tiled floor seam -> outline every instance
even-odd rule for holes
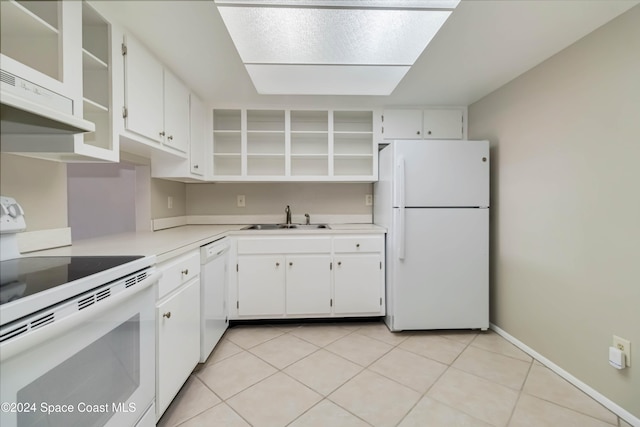
[[[510,358],[516,360],[521,361],[526,363],[531,362],[526,360],[509,355],[498,351],[496,351],[475,345],[473,345],[473,341],[468,345],[476,349],[482,350],[488,352]],[[531,359],[535,360],[534,358],[525,353],[523,354],[525,354]]]
[[[446,368],[442,372],[424,392],[411,408],[407,412],[398,422],[396,426],[400,425],[404,420],[415,408],[427,395],[427,394],[433,387],[444,375],[448,371],[450,367],[448,364]],[[453,408],[455,409],[459,411],[459,409]]]
[[[521,398],[523,394],[524,384],[525,384],[527,379],[531,372],[531,370],[534,364],[535,359],[532,358],[531,362],[526,375],[518,393],[518,396],[509,416],[506,426],[509,426],[512,420],[514,414]]]
[[[546,399],[543,397],[535,395],[522,391],[521,394],[525,394],[527,395],[554,405],[555,406],[568,410],[573,412],[599,421],[609,425],[616,426],[620,423],[619,421],[620,417],[612,412],[613,415],[616,416],[617,420],[616,424],[612,424],[606,420],[586,413],[579,410],[562,405],[555,401]],[[607,408],[604,408],[610,412]]]

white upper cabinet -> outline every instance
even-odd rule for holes
[[[76,119],[83,129],[90,129],[93,123],[95,130],[85,133],[66,133],[56,129],[49,133],[40,128],[28,129],[43,126],[43,121],[31,119],[21,123],[22,130],[3,124],[2,151],[19,153],[28,156],[67,162],[90,161],[119,161],[119,143],[113,132],[111,28],[111,24],[85,2],[45,1],[22,1],[4,0],[0,2],[1,12],[1,55],[3,107],[13,99],[28,99],[32,104],[29,108],[42,116],[71,123],[66,117]],[[24,85],[31,85],[30,91],[23,90]]]
[[[422,110],[385,110],[383,113],[383,130],[382,134],[384,139],[422,139],[422,121],[423,117]]]
[[[432,109],[423,111],[423,137],[426,139],[463,139],[463,114],[462,110],[456,109]]]
[[[335,110],[275,110],[213,109],[213,181],[316,181],[371,182],[377,180],[377,145],[380,135],[373,130],[380,128],[375,118],[380,116],[371,111]]]
[[[164,129],[165,145],[182,152],[187,152],[189,143],[189,100],[190,94],[188,88],[169,71],[165,68],[164,73]]]
[[[154,145],[166,151],[186,158],[189,145],[189,89],[138,41],[130,35],[126,35],[123,50],[125,56],[124,63],[124,77],[125,129],[145,138],[136,140],[141,143]]]
[[[1,32],[1,65],[3,70],[71,99],[75,103],[81,101],[81,90],[80,15],[81,11],[80,4],[67,4],[77,2],[49,1],[26,1],[4,0],[0,2]]]
[[[207,131],[207,112],[205,107],[201,100],[192,93],[190,99],[190,146],[189,150],[190,166],[190,171],[193,175],[204,176],[206,172],[206,166],[207,162],[206,153],[206,146],[211,140]]]
[[[460,108],[443,108],[439,109],[388,109],[383,111],[382,130],[382,135],[385,140],[400,139],[463,139],[465,134],[464,129],[464,109]]]
[[[163,65],[141,44],[134,38],[127,35],[125,41],[126,50],[125,63],[125,103],[127,111],[125,121],[126,129],[156,142],[160,143],[164,141],[164,89],[164,72]]]

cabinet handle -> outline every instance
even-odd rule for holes
[[[199,167],[198,163],[197,165],[196,163],[194,166],[194,169],[198,169]]]
[[[292,266],[294,264],[291,262],[289,262],[289,266]]]
[[[184,275],[188,275],[189,274],[189,270],[187,269],[184,270],[183,269],[181,273]]]
[[[429,136],[430,135],[432,134],[432,131],[429,131],[427,132]]]
[[[421,135],[419,134],[422,132],[418,131],[416,133],[417,135]]]
[[[341,266],[342,263],[340,262],[342,261],[338,261],[337,265],[338,263],[338,266]]]
[[[168,313],[164,313],[163,316],[165,318],[169,319],[171,316],[171,312],[166,312]]]
[[[360,248],[360,244],[358,244],[360,243],[356,244],[356,248]]]
[[[164,137],[165,136],[165,132],[164,131],[160,131],[162,132],[159,132],[159,136]]]
[[[279,267],[280,263],[278,262],[276,262],[276,267]]]
[[[170,135],[166,138],[170,141],[174,140],[173,139],[173,136],[171,135]]]

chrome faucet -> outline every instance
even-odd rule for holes
[[[304,215],[306,219],[306,225],[310,225],[310,215],[308,213],[304,213],[306,214]]]
[[[287,225],[291,225],[292,224],[291,219],[291,210],[289,205],[287,205],[285,210],[286,216],[286,223]]]

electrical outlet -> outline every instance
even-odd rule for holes
[[[237,207],[245,207],[245,196],[243,195],[238,195],[237,198]]]
[[[172,196],[168,196],[167,203],[167,205],[168,209],[172,209],[173,205],[173,198]]]
[[[613,346],[619,349],[625,354],[626,366],[629,367],[631,366],[631,356],[630,341],[620,337],[613,335]]]
[[[366,196],[365,194],[365,205],[368,206],[372,206],[373,202],[373,196],[371,194],[367,194]]]

